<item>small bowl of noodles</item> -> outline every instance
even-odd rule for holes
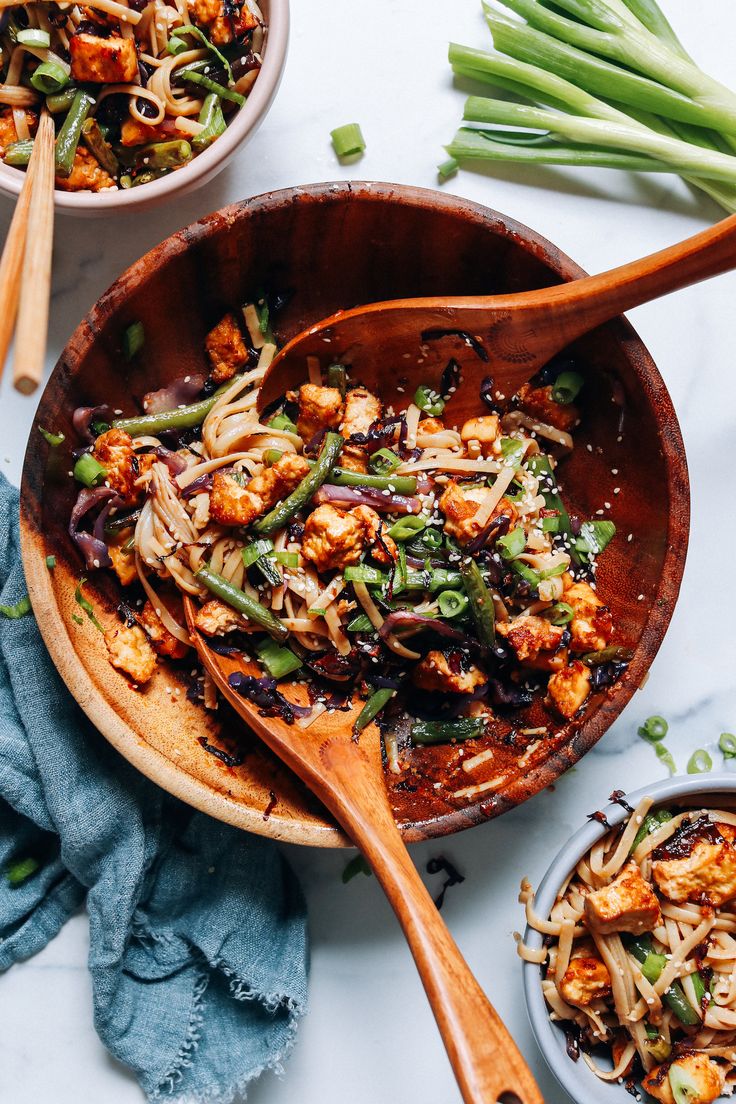
[[[736,1078],[736,795],[730,776],[672,778],[627,795],[615,790],[610,806],[594,814],[557,855],[536,893],[525,879],[519,896],[526,909],[527,927],[520,944],[527,1007],[535,1037],[553,1074],[574,1100],[618,1104],[631,1098],[659,1100],[664,1104],[706,1104],[733,1095]]]
[[[53,0],[30,4],[12,0],[0,15],[0,49],[5,67],[0,92],[0,191],[15,197],[21,190],[41,112],[49,111],[55,123],[55,207],[78,214],[96,214],[151,205],[203,184],[217,174],[262,121],[278,88],[286,58],[289,18],[288,0],[239,0],[232,4],[223,0],[92,0],[89,5],[58,4]]]

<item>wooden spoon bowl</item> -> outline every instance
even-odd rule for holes
[[[348,183],[315,185],[271,194],[217,212],[170,238],[129,269],[100,300],[72,336],[43,395],[27,451],[21,496],[23,557],[36,617],[60,673],[94,723],[132,763],[168,790],[213,815],[247,829],[295,842],[335,847],[345,840],[321,806],[224,707],[212,715],[188,699],[191,663],[161,668],[144,692],[135,691],[109,664],[99,634],[85,617],[78,626],[74,592],[82,567],[66,529],[76,490],[68,476],[71,448],[77,444],[71,417],[76,406],[104,403],[132,413],[141,394],[203,367],[203,338],[222,315],[262,289],[291,295],[276,321],[283,340],[339,309],[392,298],[513,292],[580,277],[582,271],[548,242],[507,217],[448,195],[389,185]],[[408,773],[387,777],[391,807],[406,840],[443,836],[502,813],[553,782],[600,738],[640,684],[662,641],[679,589],[686,552],[689,515],[687,472],[680,430],[665,386],[645,348],[625,320],[616,320],[576,343],[574,354],[587,379],[575,449],[559,471],[572,512],[588,518],[601,509],[616,522],[619,534],[601,561],[599,588],[611,605],[621,640],[636,651],[619,684],[593,695],[580,717],[564,725],[552,719],[539,702],[508,723],[495,748],[493,763],[470,776],[463,768],[460,749],[444,746],[415,749]],[[114,624],[121,591],[112,577],[101,571],[86,586],[103,624]],[[146,342],[142,356],[127,364],[120,354],[121,333],[136,319],[144,323]],[[511,731],[548,725],[548,734],[521,764]],[[479,378],[467,381],[447,410],[455,418],[478,409]],[[400,372],[387,372],[385,400],[406,404]],[[472,783],[503,777],[505,782],[469,798],[452,795]],[[52,450],[38,433],[37,426],[66,434],[64,445]],[[207,751],[201,742],[234,756],[229,765]],[[49,553],[58,557],[53,574],[45,565]]]

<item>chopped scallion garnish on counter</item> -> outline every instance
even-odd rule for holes
[[[340,158],[362,154],[366,148],[366,144],[360,126],[354,122],[336,128],[330,132],[331,141],[336,155]]]
[[[656,743],[664,739],[668,733],[669,727],[668,723],[661,715],[653,715],[648,718],[638,730],[638,734],[644,739],[651,743]]]
[[[736,758],[736,735],[729,733],[722,733],[719,738],[718,745],[725,759],[729,759]]]
[[[701,748],[696,750],[689,759],[686,770],[688,774],[708,773],[712,770],[713,764],[712,758],[706,750]]]
[[[672,755],[666,747],[661,742],[654,745],[656,754],[659,759],[668,769],[671,775],[675,774],[677,770],[676,764]]]

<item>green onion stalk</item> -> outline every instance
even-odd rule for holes
[[[617,168],[633,171],[678,173],[729,211],[736,211],[736,94],[700,71],[677,38],[655,0],[564,0],[553,10],[536,0],[499,0],[526,22],[509,18],[486,2],[483,8],[497,54],[451,43],[448,57],[456,75],[510,93],[522,102],[472,96],[466,105],[465,120],[476,125],[460,129],[446,151],[459,163],[498,162]]]

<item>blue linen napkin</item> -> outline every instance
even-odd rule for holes
[[[95,1027],[108,1050],[133,1070],[149,1099],[228,1102],[265,1068],[277,1068],[292,1045],[297,1020],[306,1005],[308,955],[305,906],[297,881],[274,845],[190,810],[134,771],[89,723],[58,678],[31,614],[14,621],[0,615],[0,971],[42,949],[86,898],[90,930],[89,969],[92,977]],[[0,474],[0,604],[14,605],[26,592],[18,550],[18,493]],[[14,887],[1,872],[27,856],[41,860],[37,872]]]

